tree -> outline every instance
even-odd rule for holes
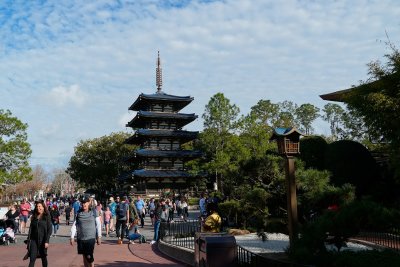
[[[299,129],[305,132],[306,136],[312,133],[313,129],[311,125],[319,116],[318,112],[319,113],[320,109],[311,104],[307,103],[303,104],[295,110],[296,114],[296,120],[299,124]]]
[[[121,174],[130,170],[129,166],[123,164],[123,159],[131,154],[135,147],[124,143],[129,136],[129,134],[120,132],[118,133],[113,133],[107,136],[86,140],[80,141],[75,148],[74,154],[70,160],[67,172],[72,178],[83,186],[103,192],[107,190],[111,190],[117,188],[117,177]]]
[[[357,141],[367,145],[373,138],[360,115],[358,115],[356,111],[351,109],[350,110],[342,108],[340,105],[336,104],[329,103],[324,106],[322,118],[330,124],[331,136],[332,141],[336,141],[339,139],[343,139]]]
[[[295,126],[297,125],[296,116],[295,118],[296,109],[298,108],[296,104],[290,101],[285,101],[278,103],[280,110],[280,111],[276,127],[290,127]]]
[[[26,132],[28,125],[22,122],[16,117],[15,118],[9,110],[3,111],[5,110],[0,109],[0,182],[2,183],[15,184],[25,179],[31,179],[29,174],[31,170],[29,166],[28,160],[32,152],[29,144],[27,141],[27,132]]]
[[[327,121],[330,125],[331,135],[333,139],[333,140],[337,140],[338,134],[340,130],[340,126],[342,125],[343,121],[343,116],[345,112],[345,111],[340,105],[331,103],[327,103],[329,104],[324,105],[322,118]]]
[[[351,90],[349,93],[344,96],[344,101],[348,104],[348,108],[356,113],[363,120],[371,135],[377,140],[384,141],[390,145],[392,152],[392,165],[396,171],[398,177],[400,177],[400,115],[400,96],[399,92],[400,80],[400,51],[389,41],[387,41],[392,53],[384,55],[388,62],[383,64],[379,61],[373,61],[368,64],[370,78]]]
[[[202,117],[204,120],[204,131],[200,136],[200,144],[204,150],[209,159],[209,162],[206,167],[210,173],[214,173],[215,175],[217,185],[222,185],[222,180],[223,170],[229,165],[230,159],[229,155],[226,153],[226,149],[229,145],[229,141],[233,141],[234,136],[232,132],[236,129],[238,125],[237,118],[240,111],[238,107],[234,104],[231,104],[229,99],[227,99],[222,93],[218,93],[213,96],[205,107],[205,111]]]
[[[53,181],[51,185],[51,192],[56,194],[60,196],[69,195],[73,195],[76,185],[76,183],[72,178],[65,170],[61,169],[57,169],[55,170],[54,171],[54,177]]]
[[[278,122],[280,119],[280,106],[281,105],[272,103],[270,100],[260,100],[255,106],[251,107],[251,111],[248,117],[252,117],[257,123],[260,123],[268,126],[272,128],[279,127]]]
[[[213,96],[205,107],[205,111],[202,117],[204,120],[204,129],[216,129],[218,133],[226,133],[231,131],[237,127],[236,123],[237,117],[240,111],[238,107],[234,104],[230,104],[230,100],[225,97],[222,93],[218,93]]]

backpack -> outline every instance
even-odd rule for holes
[[[126,221],[126,217],[128,205],[125,203],[119,203],[117,207],[116,214],[118,220],[121,220],[125,219]]]
[[[139,238],[139,243],[146,243],[146,239],[144,235],[141,235]]]

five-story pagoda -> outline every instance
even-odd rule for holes
[[[183,150],[182,145],[197,138],[198,132],[194,132],[182,130],[183,127],[196,119],[198,115],[179,113],[183,108],[193,101],[193,97],[187,96],[178,96],[166,94],[162,90],[162,72],[160,58],[158,53],[156,73],[156,80],[157,92],[154,94],[140,94],[136,100],[129,108],[129,110],[137,111],[136,116],[125,126],[130,127],[136,130],[134,135],[127,139],[125,143],[138,145],[140,147],[128,158],[128,162],[135,162],[140,167],[132,172],[133,182],[137,191],[143,192],[147,190],[162,189],[166,188],[175,189],[187,188],[188,179],[193,178],[187,171],[185,163],[190,160],[201,156],[202,152],[191,150]]]

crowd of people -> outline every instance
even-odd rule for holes
[[[60,224],[71,225],[70,240],[71,245],[77,244],[77,252],[82,255],[84,266],[94,266],[93,252],[96,243],[100,246],[103,230],[106,237],[110,237],[111,232],[115,234],[117,244],[123,244],[125,239],[132,245],[136,240],[140,243],[147,241],[138,228],[144,228],[146,214],[150,219],[154,232],[153,240],[149,243],[154,244],[159,240],[160,225],[164,222],[172,223],[176,220],[186,221],[189,215],[187,198],[182,196],[171,198],[156,198],[143,199],[140,195],[131,198],[126,196],[111,196],[104,202],[96,200],[95,195],[85,195],[81,197],[69,198],[49,198],[45,200],[29,201],[25,197],[20,204],[14,203],[10,206],[5,216],[8,221],[12,221],[14,225],[12,229],[14,233],[28,234],[27,243],[28,252],[25,259],[30,259],[29,266],[34,266],[36,259],[41,258],[42,266],[47,266],[47,251],[51,237],[56,237]],[[203,194],[199,202],[200,214],[199,218],[202,223],[202,231],[219,232],[221,225],[221,219],[217,212],[217,202]],[[65,222],[61,222],[60,217],[65,213]],[[26,228],[29,222],[30,227]]]

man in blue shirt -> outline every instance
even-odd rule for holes
[[[200,215],[201,216],[207,216],[206,206],[207,202],[206,204],[206,198],[204,192],[203,194],[202,192],[201,197],[199,201]]]
[[[72,207],[74,211],[74,222],[75,220],[77,215],[81,207],[81,205],[78,199],[75,199],[75,202],[74,202]]]
[[[135,204],[136,208],[138,212],[141,223],[141,226],[143,229],[144,225],[144,219],[145,215],[144,210],[145,204],[144,202],[138,194],[137,199],[137,200]]]

